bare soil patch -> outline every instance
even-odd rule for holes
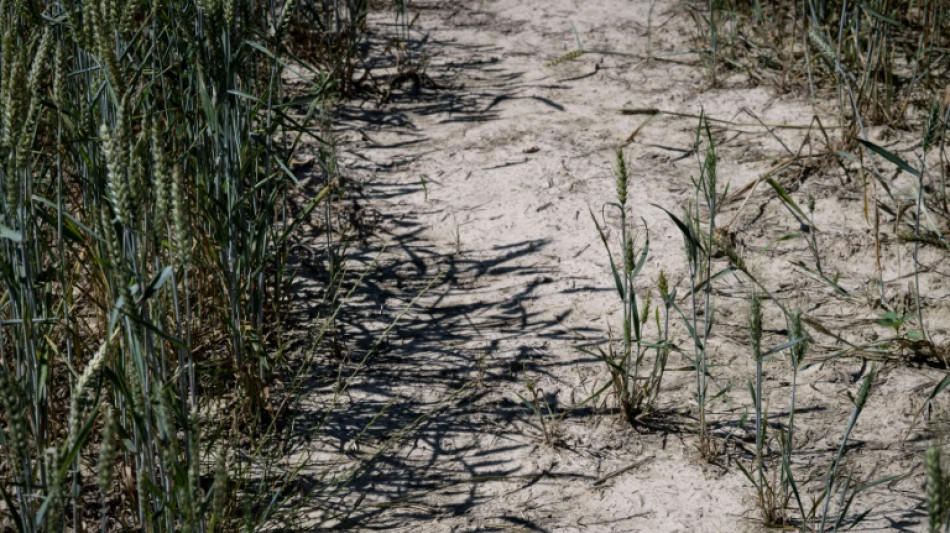
[[[865,218],[861,176],[825,157],[819,132],[807,129],[815,115],[832,128],[836,119],[802,96],[780,93],[737,72],[713,87],[693,52],[695,24],[681,4],[657,2],[651,16],[648,0],[477,0],[414,3],[429,59],[425,78],[393,84],[384,101],[351,99],[340,110],[341,167],[361,185],[361,215],[378,222],[373,235],[350,250],[355,260],[378,270],[341,322],[341,342],[350,344],[352,365],[371,354],[323,436],[311,443],[322,465],[376,458],[345,492],[317,498],[303,523],[423,531],[513,530],[548,531],[759,531],[762,526],[752,486],[734,462],[749,463],[755,440],[747,381],[755,374],[745,325],[751,286],[737,275],[723,276],[715,285],[717,320],[710,350],[712,392],[727,391],[710,407],[721,456],[708,463],[697,453],[691,372],[674,370],[689,363],[674,353],[656,415],[637,429],[626,423],[611,400],[578,405],[607,382],[605,365],[575,348],[604,345],[620,325],[609,266],[589,211],[599,218],[615,196],[615,148],[626,141],[632,210],[651,239],[640,295],[645,299],[662,269],[683,296],[688,290],[682,235],[659,205],[675,213],[693,198],[699,163],[693,146],[701,112],[709,116],[718,148],[720,180],[730,186],[719,222],[756,276],[790,307],[803,310],[812,342],[809,368],[798,375],[795,471],[809,502],[818,496],[853,409],[849,397],[875,362],[879,370],[869,401],[849,441],[844,467],[857,483],[901,475],[858,496],[850,514],[870,513],[857,529],[923,530],[926,521],[921,460],[934,429],[916,415],[941,374],[933,357],[906,350],[891,357],[824,357],[888,334],[877,322],[881,312],[872,229]],[[814,263],[805,241],[780,238],[802,230],[772,190],[756,178],[791,157],[795,159],[774,177],[801,206],[814,199],[814,228],[824,271],[835,274],[847,297],[805,274],[791,263]],[[938,345],[949,334],[946,265],[935,252],[923,251],[928,327]],[[908,298],[911,247],[892,233],[882,247],[886,300]],[[791,370],[779,356],[765,364],[766,406],[775,421],[787,415]],[[784,343],[785,321],[776,313],[766,314],[766,344]],[[576,48],[573,26],[589,53],[551,67],[546,63]],[[303,403],[319,409],[332,394],[316,386]],[[665,111],[636,132],[650,115],[621,113],[622,108]],[[381,343],[375,342],[391,320],[408,309]],[[688,346],[684,328],[677,325],[678,344]],[[338,362],[327,359],[324,372],[332,373]],[[541,408],[540,417],[521,398]]]

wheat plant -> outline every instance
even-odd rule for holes
[[[323,200],[334,178],[322,175],[323,189],[295,210],[289,200],[300,180],[290,168],[294,149],[307,126],[291,119],[284,79],[295,74],[306,85],[305,102],[323,103],[332,100],[334,82],[345,67],[317,70],[302,63],[291,69],[285,46],[289,28],[298,23],[296,2],[274,5],[251,0],[149,1],[4,0],[0,5],[0,430],[0,525],[22,532],[130,528],[148,531],[219,531],[251,526],[274,508],[249,504],[249,467],[233,463],[243,426],[264,438],[272,429],[266,389],[275,376],[281,301],[285,300],[288,238]],[[367,6],[326,4],[322,17],[361,18]],[[323,58],[325,66],[347,63],[334,49]],[[327,39],[345,29],[339,23],[320,35]],[[287,474],[255,481],[274,484]],[[97,464],[92,476],[83,464]]]

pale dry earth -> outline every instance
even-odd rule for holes
[[[619,332],[619,305],[590,211],[615,226],[615,151],[648,117],[620,114],[621,109],[650,108],[729,121],[712,123],[718,145],[720,182],[735,193],[794,152],[808,155],[825,150],[819,132],[768,125],[808,126],[815,115],[832,128],[836,119],[829,106],[728,71],[715,85],[697,55],[696,25],[685,4],[657,2],[651,14],[648,0],[475,0],[467,2],[413,2],[419,17],[413,34],[428,57],[423,83],[396,86],[387,101],[350,99],[340,109],[340,160],[344,175],[360,184],[358,218],[372,230],[348,250],[355,265],[378,263],[341,322],[339,337],[354,364],[372,349],[366,368],[349,389],[336,416],[314,438],[312,471],[380,453],[381,458],[345,491],[315,496],[301,525],[419,531],[762,531],[752,486],[733,461],[751,461],[748,379],[754,374],[745,324],[751,285],[735,274],[716,281],[717,320],[711,345],[713,391],[730,388],[712,408],[722,455],[710,464],[697,453],[691,372],[668,372],[657,418],[635,430],[616,411],[612,400],[579,404],[606,382],[605,366],[576,348],[605,345],[609,328]],[[880,314],[872,231],[863,214],[863,184],[855,171],[830,164],[808,165],[806,159],[775,175],[801,206],[813,195],[822,263],[851,294],[845,298],[791,266],[790,261],[814,262],[803,240],[777,241],[799,227],[771,190],[760,184],[739,212],[745,194],[731,194],[718,224],[732,228],[745,261],[779,299],[856,345],[889,333],[873,323]],[[871,510],[858,530],[923,530],[926,522],[920,462],[932,432],[914,416],[941,373],[923,366],[892,361],[882,363],[867,407],[854,431],[844,468],[858,481],[909,474],[857,497],[851,515]],[[693,151],[698,118],[666,115],[646,125],[625,148],[631,177],[630,205],[651,245],[639,292],[644,299],[663,268],[683,296],[688,287],[682,237],[660,206],[676,213],[694,196],[691,182],[698,174],[699,159]],[[848,398],[871,364],[854,356],[813,365],[799,376],[795,471],[808,495],[819,492],[824,478],[806,485],[804,479],[827,471],[853,408]],[[927,321],[935,340],[947,338],[947,268],[936,255],[924,254]],[[911,271],[910,248],[891,239],[882,246],[887,300],[905,298]],[[787,361],[777,358],[765,364],[769,413],[777,420],[785,417],[791,374]],[[768,345],[783,343],[785,325],[776,309],[767,310]],[[815,330],[811,361],[817,362],[842,343]],[[555,414],[541,421],[520,398],[532,399],[531,386]],[[589,53],[554,67],[545,63],[577,47],[572,26]],[[317,410],[328,403],[329,388],[316,385],[303,403]],[[384,327],[425,290],[377,348],[371,348]],[[677,326],[677,344],[688,347],[683,327]],[[342,522],[326,517],[356,507]],[[688,364],[682,356],[673,355],[671,370]],[[328,376],[337,362],[326,361]]]

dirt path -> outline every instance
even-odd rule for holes
[[[807,125],[815,110],[806,102],[737,76],[712,90],[695,54],[674,55],[693,47],[694,24],[683,5],[656,2],[648,44],[662,59],[647,61],[649,0],[477,0],[469,2],[413,2],[431,59],[427,72],[439,87],[423,84],[417,94],[396,90],[387,106],[355,101],[343,107],[342,163],[365,187],[364,216],[380,220],[380,237],[360,257],[368,261],[385,241],[378,279],[345,329],[351,339],[370,339],[426,285],[434,284],[373,355],[367,373],[351,388],[344,418],[333,421],[322,457],[366,457],[406,426],[413,430],[344,493],[323,499],[316,515],[360,503],[351,520],[372,515],[377,526],[417,531],[508,530],[549,531],[760,531],[752,486],[729,460],[706,464],[695,450],[688,372],[671,373],[660,400],[664,421],[651,430],[635,431],[615,412],[591,404],[571,410],[606,381],[604,366],[574,348],[605,343],[608,325],[618,331],[618,308],[605,255],[589,213],[615,200],[614,151],[647,117],[619,113],[622,108],[653,108],[738,122],[720,130],[720,174],[735,192],[779,161],[803,144],[804,132],[790,129],[766,130],[755,123]],[[692,151],[697,119],[665,115],[644,127],[627,147],[632,208],[650,230],[652,253],[642,276],[644,297],[662,268],[685,292],[683,240],[659,205],[676,212],[692,195],[690,181],[697,173],[697,158]],[[852,320],[876,316],[866,306],[829,300],[827,288],[792,273],[788,260],[809,258],[803,243],[761,251],[793,224],[785,210],[760,190],[734,223],[749,249],[758,251],[750,261],[781,295],[840,331]],[[901,439],[929,376],[919,370],[892,368],[880,383],[865,419],[854,434],[856,475],[906,473],[919,463],[921,446]],[[829,364],[803,373],[800,393],[802,454],[797,466],[803,478],[826,467],[841,438],[851,406],[844,395],[866,370],[860,359]],[[752,366],[745,340],[744,316],[749,288],[733,277],[717,288],[720,324],[714,345],[716,387],[734,387],[715,408],[732,456],[747,460],[748,428],[737,427],[749,401],[746,386]],[[874,264],[856,198],[833,194],[836,177],[803,187],[817,198],[816,217],[835,229],[826,233],[829,269],[841,269],[843,285],[859,286]],[[866,527],[922,528],[919,476],[863,495],[855,507],[873,509]],[[786,366],[777,361],[768,373],[775,413],[781,412],[788,390]],[[572,23],[587,50],[616,51],[630,55],[591,53],[553,67],[545,63],[575,47]],[[531,389],[559,416],[538,418],[519,398],[533,399]],[[723,220],[731,220],[740,202],[732,202]],[[377,423],[374,416],[398,397]]]

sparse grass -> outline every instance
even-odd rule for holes
[[[851,2],[832,0],[753,2],[721,0],[694,11],[700,32],[707,43],[707,61],[720,80],[728,69],[742,71],[757,81],[773,83],[782,89],[800,88],[816,99],[829,93],[833,95],[842,124],[848,124],[848,131],[838,140],[850,147],[858,135],[864,136],[868,126],[875,124],[904,124],[913,108],[930,94],[942,91],[946,59],[941,51],[947,47],[947,6],[937,0]]]
[[[928,322],[928,302],[922,280],[928,273],[920,258],[925,246],[943,255],[949,248],[945,236],[950,223],[945,186],[947,163],[943,140],[949,112],[944,94],[947,83],[948,12],[945,3],[928,0],[906,2],[821,0],[766,2],[727,1],[696,4],[693,13],[704,49],[700,57],[713,85],[732,83],[737,79],[773,85],[783,92],[798,91],[837,116],[838,129],[818,128],[825,141],[825,157],[845,172],[862,176],[863,217],[874,233],[878,296],[872,305],[880,310],[878,324],[893,329],[894,336],[867,347],[867,354],[883,353],[900,360],[907,345],[937,366],[945,339],[933,339]],[[787,524],[789,501],[795,501],[799,509],[798,526],[822,531],[861,521],[865,514],[847,515],[856,496],[885,480],[857,483],[840,471],[847,442],[869,396],[876,370],[866,372],[857,395],[850,395],[854,404],[838,453],[824,476],[819,508],[804,506],[797,490],[815,479],[804,480],[795,487],[795,393],[799,371],[815,364],[805,357],[811,339],[802,326],[806,319],[800,311],[789,312],[728,249],[723,249],[731,264],[782,310],[787,322],[791,388],[788,420],[776,437],[782,453],[773,469],[775,484],[766,473],[767,411],[762,403],[761,317],[751,319],[756,372],[755,385],[749,384],[756,415],[756,447],[751,469],[739,464],[755,488],[766,525]],[[824,229],[817,228],[815,201],[811,194],[797,201],[776,178],[766,177],[765,182],[801,231],[785,237],[805,240],[811,263],[792,262],[798,272],[825,286],[831,297],[846,302],[854,297],[854,290],[823,266]],[[895,220],[896,245],[910,248],[912,281],[905,295],[895,297],[884,276],[884,237],[881,220],[889,213]],[[928,451],[927,459],[933,481],[939,478],[939,457]],[[927,401],[932,402],[947,387],[947,378],[937,385]],[[687,217],[676,223],[686,235],[695,232]],[[837,351],[838,356],[856,353],[864,348],[852,345]],[[900,144],[888,144],[888,136],[904,137]],[[688,244],[687,258],[700,248]],[[944,523],[932,514],[931,527]],[[761,303],[754,297],[753,316]]]
[[[556,446],[560,444],[563,437],[562,424],[567,412],[556,413],[548,401],[542,388],[536,385],[535,380],[529,379],[525,381],[525,388],[530,396],[530,400],[520,394],[516,394],[520,401],[531,411],[538,423],[539,437],[547,446]]]

